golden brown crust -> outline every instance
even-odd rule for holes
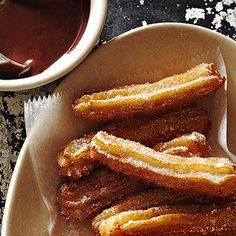
[[[162,112],[168,109],[179,107],[192,102],[202,97],[212,93],[221,87],[225,80],[219,73],[213,64],[201,64],[182,74],[169,77],[157,82],[149,84],[134,85],[128,86],[118,89],[114,89],[103,92],[83,96],[74,101],[72,105],[74,111],[77,116],[83,119],[94,121],[100,121],[124,118],[131,117],[135,115],[151,114],[158,112]]]
[[[197,132],[192,132],[191,134],[183,135],[172,140],[168,142],[165,142],[159,143],[152,148],[158,152],[162,152],[167,154],[176,155],[188,157],[194,156],[205,157],[209,157],[211,154],[211,148],[207,141],[205,136]]]
[[[176,111],[166,113],[152,116],[144,117],[138,117],[122,121],[113,122],[105,128],[103,130],[110,134],[126,139],[138,142],[151,147],[156,144],[160,142],[165,142],[184,134],[193,132],[194,131],[204,134],[208,132],[211,126],[211,123],[208,117],[206,110],[193,106],[189,107],[183,108]]]
[[[165,205],[175,205],[179,204],[181,205],[185,204],[202,203],[206,204],[207,203],[215,203],[230,202],[235,201],[235,197],[229,198],[219,198],[204,196],[182,192],[174,192],[170,190],[162,188],[152,189],[133,195],[126,199],[122,201],[118,204],[106,209],[94,218],[92,222],[92,226],[94,231],[98,233],[100,225],[102,221],[108,219],[108,218],[124,211],[137,210],[144,210],[153,207],[157,207]]]
[[[167,187],[176,190],[185,190],[207,195],[218,196],[228,196],[234,194],[236,190],[236,176],[235,165],[229,160],[225,158],[209,158],[193,157],[187,158],[161,153],[137,143],[119,138],[117,138],[104,132],[99,132],[94,137],[91,143],[92,157],[96,160],[112,169],[157,185]]]
[[[236,231],[236,202],[231,203],[219,204],[216,206],[215,204],[203,205],[196,204],[192,205],[172,206],[165,206],[150,208],[146,210],[132,211],[128,211],[120,213],[107,219],[102,222],[99,228],[99,232],[101,236],[136,235],[188,235],[226,235],[231,232],[233,236]]]
[[[67,219],[74,220],[83,220],[90,217],[94,216],[102,211],[106,207],[111,204],[115,202],[123,199],[133,194],[144,190],[148,188],[149,186],[141,182],[127,176],[113,172],[107,169],[103,168],[96,171],[89,176],[81,179],[77,182],[73,182],[65,183],[60,187],[58,194],[58,202],[61,214],[65,216]]]

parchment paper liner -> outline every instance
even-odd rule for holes
[[[198,64],[205,62],[214,62],[219,69],[221,74],[226,76],[226,71],[224,61],[219,49],[216,49],[205,53],[201,53],[193,57],[178,61],[174,63],[172,62],[164,66],[162,65],[158,68],[146,71],[145,66],[149,62],[145,61],[142,72],[126,75],[118,80],[104,80],[99,76],[96,81],[87,81],[81,82],[81,86],[72,91],[68,91],[45,98],[31,101],[25,104],[25,118],[26,128],[29,140],[30,151],[35,174],[41,194],[42,200],[47,207],[50,221],[47,223],[48,235],[93,235],[88,226],[88,222],[77,224],[76,226],[67,222],[57,213],[56,196],[57,190],[61,179],[58,175],[57,166],[55,159],[56,152],[69,141],[80,136],[92,129],[92,125],[75,117],[71,108],[71,101],[85,92],[92,89],[101,89],[136,83],[153,82],[165,77],[183,72]],[[228,151],[226,143],[227,112],[227,105],[226,92],[227,84],[213,95],[199,102],[204,107],[208,110],[210,117],[213,122],[208,138],[212,147],[214,155],[236,158]]]

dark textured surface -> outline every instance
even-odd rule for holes
[[[118,35],[131,29],[147,24],[162,22],[184,22],[197,24],[220,32],[236,40],[236,34],[235,30],[236,24],[236,0],[230,0],[217,1],[211,0],[181,0],[177,1],[169,0],[113,0],[109,0],[109,5],[108,16],[101,38],[101,44]],[[0,218],[1,219],[5,202],[8,187],[14,166],[18,155],[25,138],[23,111],[23,103],[30,98],[47,95],[52,92],[54,88],[61,82],[59,81],[53,83],[37,89],[21,92],[14,93],[8,92],[0,92],[0,175],[0,195],[1,199]],[[202,13],[196,17],[191,14],[196,10],[192,9],[197,7],[196,11]]]

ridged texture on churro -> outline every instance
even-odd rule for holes
[[[130,117],[139,114],[147,114],[164,111],[170,108],[178,107],[190,103],[195,100],[212,93],[221,87],[224,82],[224,77],[221,76],[213,64],[201,64],[184,73],[179,75],[175,75],[161,80],[155,83],[126,86],[121,88],[109,90],[104,92],[94,93],[90,95],[85,95],[75,100],[72,106],[75,113],[80,118],[93,121],[100,121]]]
[[[60,188],[58,194],[58,202],[61,214],[65,216],[67,219],[74,220],[83,220],[90,217],[94,216],[99,213],[106,207],[115,202],[124,199],[129,196],[133,194],[144,190],[148,188],[149,186],[139,181],[124,175],[116,173],[104,168],[103,168],[96,171],[89,176],[81,179],[77,182],[71,182],[63,184]]]
[[[172,140],[168,142],[165,142],[159,143],[153,147],[153,149],[159,152],[175,155],[181,156],[192,157],[190,156],[209,157],[211,154],[211,148],[207,141],[205,136],[204,135],[197,132],[193,132],[190,134],[183,135]]]
[[[91,159],[90,154],[90,144],[91,140],[94,135],[95,134],[89,134],[91,135],[86,135],[83,137],[79,139],[74,140],[68,144],[57,153],[57,161],[59,170],[59,174],[63,176],[66,176],[73,180],[77,180],[83,176],[87,176],[93,171],[98,168],[99,165]]]
[[[232,195],[236,190],[236,171],[235,165],[229,160],[225,158],[208,158],[194,157],[186,158],[178,156],[161,153],[135,142],[118,138],[101,131],[94,136],[91,142],[92,155],[94,159],[116,171],[150,182],[157,185],[171,188],[177,190],[185,190],[215,196],[225,196]]]
[[[108,219],[108,218],[124,211],[137,210],[143,210],[147,209],[151,207],[156,207],[166,205],[175,205],[179,204],[181,205],[185,204],[202,203],[206,204],[207,203],[231,202],[235,200],[235,198],[217,198],[213,197],[199,196],[195,194],[189,194],[182,192],[173,192],[173,191],[161,188],[156,188],[158,189],[153,189],[147,190],[131,196],[118,204],[106,209],[101,213],[94,218],[92,222],[92,226],[95,232],[99,232],[99,227],[102,221]]]
[[[200,205],[196,204],[192,205],[176,206],[165,206],[150,208],[146,210],[130,211],[119,213],[101,222],[99,229],[99,236],[116,236],[120,235],[124,236],[133,235],[182,235],[236,235],[236,202],[233,203],[229,203],[214,205],[215,204],[207,205]]]
[[[184,134],[193,132],[194,131],[204,134],[208,132],[211,126],[211,123],[208,117],[206,110],[193,106],[189,107],[183,108],[176,111],[166,113],[147,117],[139,117],[126,120],[114,122],[106,127],[104,130],[108,133],[122,138],[127,139],[138,142],[151,147],[156,144],[160,142],[165,142]]]

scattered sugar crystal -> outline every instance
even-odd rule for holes
[[[230,25],[230,26],[234,27],[236,30],[236,8],[232,9],[228,9],[225,11],[221,11],[215,15],[214,19],[213,19],[212,24],[216,30],[217,29],[218,29],[222,27],[222,23],[225,19]]]
[[[223,2],[222,0],[223,4],[229,6],[233,3],[235,3],[235,0],[223,0]]]
[[[140,0],[140,5],[144,5],[144,0]]]
[[[147,23],[144,19],[144,21],[142,21],[142,25],[145,26],[147,25]]]
[[[207,7],[206,10],[207,12],[205,13],[210,14],[212,13],[212,8],[211,7]]]
[[[186,12],[185,17],[187,21],[192,20],[190,19],[194,19],[194,22],[192,23],[198,23],[196,22],[200,19],[205,19],[205,10],[201,8],[188,8],[190,9],[186,9]]]
[[[236,6],[233,10],[232,8],[232,4],[236,2],[236,0],[223,0],[219,1],[216,1],[215,6],[207,7],[205,9],[201,8],[187,8],[186,10],[185,17],[186,21],[194,20],[193,21],[194,25],[195,24],[201,19],[205,19],[206,15],[214,14],[214,17],[211,23],[211,29],[214,29],[219,31],[222,30],[222,27],[226,27],[225,22],[228,22],[230,26],[235,28],[236,30]],[[213,2],[213,0],[204,0],[206,6],[207,6],[209,2]],[[231,7],[230,9],[228,8]]]
[[[215,7],[216,11],[219,12],[223,10],[223,6],[222,2],[218,2]]]
[[[226,20],[230,25],[231,26],[235,28],[236,30],[236,8],[234,9],[228,9],[227,12],[226,19],[225,17]]]
[[[221,23],[224,18],[224,15],[221,11],[220,14],[216,14],[212,22],[213,25],[215,29],[219,29],[221,27]]]

